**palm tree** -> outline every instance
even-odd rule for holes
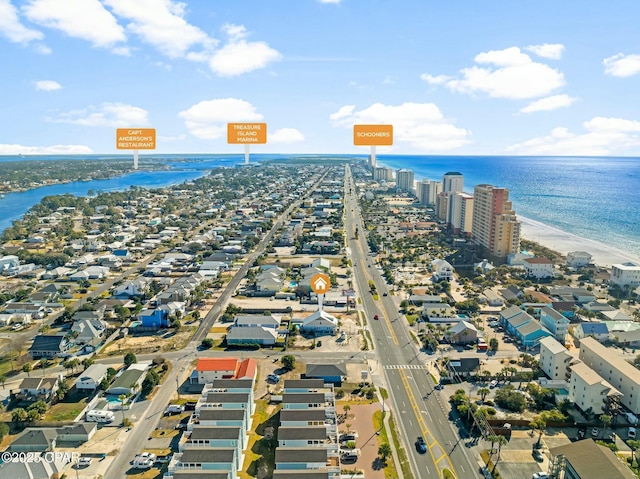
[[[611,415],[603,414],[599,416],[599,419],[603,426],[603,438],[606,438],[606,429],[611,423],[612,419]]]
[[[630,466],[633,470],[634,455],[636,450],[640,449],[640,440],[629,440],[628,439],[627,444],[631,450],[631,461]]]
[[[538,440],[536,446],[538,448],[540,447],[541,441],[542,436],[546,428],[546,423],[545,419],[541,416],[536,416],[533,421],[529,425],[533,431],[538,431],[539,433]]]
[[[503,436],[499,435],[501,436],[497,436],[498,451],[497,460],[495,461],[492,473],[495,473],[496,468],[498,463],[500,459],[501,451],[502,446],[507,444],[508,443],[507,439]]]
[[[477,391],[481,398],[482,402],[484,402],[486,397],[490,392],[490,389],[488,388],[479,388],[478,391]]]

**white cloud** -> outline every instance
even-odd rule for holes
[[[320,2],[318,3],[327,4],[340,4],[342,0],[317,0]]]
[[[618,118],[596,117],[583,123],[584,133],[578,134],[570,132],[567,128],[561,127],[554,128],[548,135],[531,139],[521,143],[512,145],[506,148],[506,152],[514,154],[533,155],[571,155],[602,156],[620,154],[631,152],[637,155],[640,144],[640,121],[622,119]]]
[[[520,110],[523,113],[529,113],[541,111],[550,111],[569,106],[578,99],[565,94],[561,94],[543,98],[533,102]]]
[[[172,136],[168,136],[158,135],[157,139],[158,139],[159,142],[165,143],[179,141],[185,140],[187,136],[184,134],[180,134],[182,135]]]
[[[439,85],[443,84],[453,79],[454,78],[449,76],[443,75],[439,75],[435,76],[428,74],[425,73],[420,76],[420,78],[430,84]]]
[[[152,45],[165,55],[171,58],[185,57],[191,48],[196,47],[209,51],[214,47],[217,41],[209,36],[199,28],[187,22],[184,17],[186,4],[169,0],[103,0],[117,16],[126,18],[132,22],[127,25],[127,30],[137,35],[145,42]]]
[[[17,144],[0,144],[0,155],[42,155],[65,154],[92,154],[93,150],[87,146],[83,145],[64,145],[42,146],[25,146]]]
[[[560,72],[543,63],[535,62],[517,47],[512,47],[507,49],[479,53],[474,59],[477,64],[489,66],[473,66],[462,69],[460,78],[449,78],[443,75],[433,76],[429,74],[423,74],[421,78],[431,84],[441,84],[453,91],[469,94],[485,93],[494,98],[521,99],[535,98],[548,95],[565,84],[564,75]]]
[[[119,42],[127,41],[124,30],[110,12],[106,10],[99,0],[30,0],[22,9],[29,20],[43,26],[59,30],[71,37],[87,40],[95,46],[108,48]]]
[[[111,127],[118,128],[147,126],[149,123],[147,111],[141,108],[126,104],[116,103],[104,103],[98,107],[92,106],[86,109],[72,111],[63,113],[56,118],[49,118],[48,121],[55,123],[66,123],[91,127]]]
[[[34,82],[36,90],[41,91],[54,91],[62,89],[62,85],[56,81],[50,80],[42,80]]]
[[[383,84],[395,84],[397,81],[397,77],[393,76],[385,76],[384,81],[383,79]]]
[[[294,128],[281,128],[273,133],[268,135],[268,143],[280,143],[287,144],[301,142],[305,140],[304,135],[298,130]]]
[[[531,52],[540,57],[545,58],[557,60],[561,58],[566,46],[562,44],[550,44],[547,43],[539,45],[532,45],[525,48],[526,50]]]
[[[17,10],[9,0],[0,0],[0,34],[12,42],[16,43],[27,44],[34,40],[41,40],[44,36],[41,32],[27,28],[20,21]]]
[[[394,142],[405,142],[411,145],[425,150],[438,151],[455,149],[469,143],[470,131],[457,127],[449,120],[444,117],[437,105],[430,103],[405,103],[398,105],[387,105],[376,103],[365,109],[355,112],[355,106],[351,105],[343,106],[329,117],[333,125],[351,128],[355,124],[392,124],[394,129]]]
[[[246,40],[247,34],[246,29],[242,26],[228,24],[223,27],[223,31],[228,35],[228,42],[222,48],[215,52],[209,61],[209,65],[212,71],[220,76],[235,76],[258,69],[264,68],[270,63],[281,59],[282,55],[276,50],[272,48],[265,42],[250,42]]]
[[[626,55],[622,53],[616,54],[603,60],[603,64],[605,67],[605,73],[609,75],[620,77],[628,77],[636,74],[640,74],[640,55],[634,54]]]
[[[250,122],[259,121],[263,119],[262,115],[256,112],[255,107],[247,101],[235,98],[224,98],[222,99],[204,100],[179,113],[179,117],[183,119],[187,128],[192,135],[202,139],[216,139],[225,136],[227,129],[226,124],[230,122]]]

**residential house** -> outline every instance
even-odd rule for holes
[[[79,320],[74,322],[71,328],[71,332],[78,333],[74,340],[78,344],[86,344],[95,345],[100,342],[101,339],[105,333],[107,325],[105,321],[101,320],[95,320],[85,319],[83,320]]]
[[[211,426],[195,425],[189,434],[184,435],[178,446],[181,453],[185,448],[199,447],[222,448],[236,448],[240,457],[248,439],[246,432],[242,427],[234,426],[229,427]]]
[[[576,359],[569,352],[564,345],[559,342],[550,336],[540,339],[540,354],[539,365],[541,370],[552,380],[568,380],[570,371],[568,366]]]
[[[559,312],[547,306],[545,306],[540,309],[539,318],[540,316],[540,323],[550,331],[558,341],[564,344],[568,331],[568,327],[571,321]]]
[[[331,383],[339,386],[347,377],[347,369],[344,362],[339,362],[336,364],[321,363],[315,364],[311,363],[307,363],[306,367],[306,371],[304,375],[305,378],[316,379],[321,379],[326,383]]]
[[[631,289],[634,289],[640,286],[640,264],[629,262],[624,262],[626,263],[612,265],[610,277],[610,284],[615,285],[623,289],[627,287]]]
[[[197,416],[197,423],[191,426],[191,430],[197,424],[204,426],[229,427],[241,427],[244,431],[248,430],[251,420],[249,411],[246,409],[232,409],[210,408],[201,408]]]
[[[183,452],[174,454],[168,467],[167,475],[170,476],[174,473],[183,470],[187,470],[191,472],[198,470],[216,472],[226,472],[233,477],[237,477],[238,463],[240,459],[235,448],[220,448],[198,447],[185,448]]]
[[[58,446],[61,443],[70,443],[81,444],[90,440],[97,430],[97,423],[93,422],[79,422],[61,427],[56,429]]]
[[[486,289],[483,293],[487,301],[487,305],[493,307],[498,307],[503,305],[504,303],[502,297],[499,295],[494,291],[490,289]]]
[[[431,266],[433,274],[434,281],[439,281],[443,280],[450,281],[453,279],[454,269],[450,263],[445,260],[440,259],[436,259],[431,262]]]
[[[39,334],[35,336],[29,351],[33,359],[46,358],[50,359],[57,357],[68,350],[71,346],[68,340],[62,335],[49,335]]]
[[[289,410],[280,410],[280,426],[297,427],[303,427],[310,426],[325,425],[331,422],[327,416],[325,411],[321,409],[307,410]]]
[[[526,276],[538,279],[551,278],[554,276],[554,263],[546,257],[534,257],[530,258],[524,259],[523,264]]]
[[[616,351],[612,349],[605,347],[594,338],[587,337],[580,340],[580,349],[579,358],[601,376],[622,394],[621,403],[634,414],[640,414],[640,376],[637,369]]]
[[[239,315],[234,318],[233,325],[237,327],[260,327],[277,330],[280,326],[281,321],[281,317],[277,317],[273,315]]]
[[[19,392],[15,393],[17,398],[24,401],[34,401],[43,400],[47,402],[52,398],[54,393],[56,392],[60,381],[60,377],[27,377],[22,380],[19,387]]]
[[[297,448],[312,447],[325,448],[329,451],[337,455],[339,447],[336,440],[330,442],[326,425],[322,425],[307,427],[296,427],[280,426],[278,430],[278,447],[288,447]]]
[[[571,366],[571,374],[569,386],[569,394],[577,407],[584,412],[588,412],[597,415],[604,413],[607,409],[607,403],[610,398],[623,396],[621,392],[617,390],[607,381],[596,372],[583,362],[577,362]]]
[[[514,285],[509,285],[507,288],[499,290],[499,292],[503,297],[505,301],[516,300],[521,300],[524,296],[524,292]]]
[[[240,345],[257,344],[261,346],[273,346],[277,343],[279,335],[277,331],[273,329],[258,326],[256,327],[241,327],[233,326],[228,329],[226,337],[227,344],[236,346]]]
[[[517,341],[526,348],[533,348],[537,346],[542,338],[546,336],[552,336],[552,333],[542,326],[530,315],[516,306],[512,306],[500,312],[500,318],[507,332],[515,337]]]
[[[462,320],[445,330],[445,338],[452,344],[472,344],[477,342],[478,336],[478,330],[472,323]]]
[[[577,325],[573,329],[573,335],[576,339],[580,340],[586,337],[592,337],[599,341],[599,342],[603,342],[609,339],[609,331],[608,326],[606,322],[598,322],[594,321],[592,322],[583,322]]]
[[[76,281],[89,280],[102,279],[107,277],[109,272],[109,268],[102,266],[90,266],[86,268],[70,275],[68,277],[70,281]]]
[[[301,328],[300,327],[302,333],[314,335],[316,337],[326,335],[333,335],[338,325],[338,319],[322,310],[318,310],[304,319]]]
[[[169,313],[167,309],[155,308],[151,309],[143,309],[139,315],[139,319],[143,327],[158,328],[165,328],[169,326]]]
[[[74,383],[75,386],[78,391],[94,391],[99,387],[100,383],[106,375],[109,367],[110,366],[103,364],[96,363],[91,365],[84,371],[80,374]]]
[[[140,389],[142,383],[150,366],[150,363],[136,363],[130,365],[128,368],[119,374],[106,392],[107,394],[114,395],[128,395],[133,394]]]
[[[567,266],[574,268],[579,268],[587,266],[592,264],[592,256],[590,253],[582,251],[573,251],[567,253]]]
[[[51,428],[26,428],[9,446],[9,450],[12,452],[41,452],[52,451],[55,449],[58,435],[55,429]]]
[[[148,290],[149,280],[143,277],[140,277],[134,280],[128,281],[121,285],[116,287],[113,292],[112,296],[118,299],[129,299],[135,297],[141,297],[145,295]]]
[[[563,477],[567,479],[636,479],[635,475],[629,467],[617,457],[615,453],[605,446],[596,444],[593,439],[590,438],[548,449],[551,456],[550,468],[557,473],[554,477]]]
[[[276,471],[287,470],[303,471],[308,470],[316,471],[325,469],[331,471],[339,472],[339,463],[337,457],[331,458],[326,448],[316,447],[301,447],[297,448],[285,447],[277,447],[275,453],[275,461]]]
[[[197,361],[194,373],[198,384],[204,384],[211,383],[215,380],[220,379],[230,379],[234,378],[238,367],[238,358],[224,358],[201,358]]]

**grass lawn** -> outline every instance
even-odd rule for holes
[[[152,431],[150,435],[151,438],[161,438],[172,437],[178,435],[180,431],[179,431],[175,429],[157,429],[153,431]]]
[[[214,326],[210,328],[209,333],[223,333],[221,334],[227,333],[228,329],[228,327],[224,326]]]
[[[275,439],[268,440],[263,437],[264,428],[268,426],[275,428],[279,425],[279,409],[274,410],[270,417],[267,410],[268,404],[266,400],[258,400],[256,403],[256,409],[254,415],[254,424],[257,424],[256,430],[251,433],[245,455],[245,460],[242,470],[238,472],[238,477],[244,479],[249,479],[256,476],[260,466],[266,466],[270,476],[275,467],[275,450],[277,443]]]
[[[419,316],[418,314],[405,314],[406,318],[410,326],[414,325],[416,322]]]
[[[86,406],[87,397],[84,397],[77,399],[71,396],[64,400],[50,407],[45,414],[44,419],[46,421],[68,421],[76,418]]]

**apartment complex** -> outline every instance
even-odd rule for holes
[[[473,214],[473,207],[474,199],[472,195],[462,192],[456,192],[450,199],[451,210],[450,212],[451,224],[455,234],[464,233],[471,234],[472,230]]]
[[[488,184],[476,185],[474,190],[473,213],[472,235],[476,242],[488,249],[491,254],[498,257],[505,257],[510,254],[519,252],[520,242],[520,224],[509,200],[509,191],[504,188],[497,188]]]
[[[373,179],[376,181],[393,181],[393,169],[385,167],[375,167],[373,173]]]
[[[594,338],[586,337],[581,340],[579,358],[615,388],[622,393],[621,404],[628,408],[633,414],[640,414],[640,375],[637,369],[623,358],[619,356],[613,351],[605,347]]]
[[[435,205],[437,196],[441,191],[442,186],[440,182],[426,179],[421,180],[423,181],[417,183],[416,186],[417,189],[416,194],[421,204],[426,206],[431,205]]]

